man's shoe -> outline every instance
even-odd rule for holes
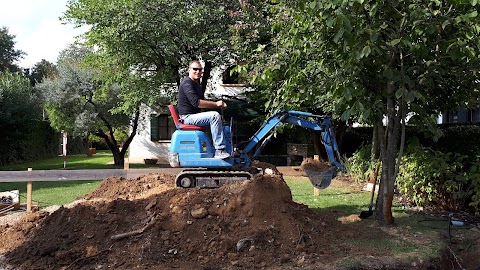
[[[222,149],[217,149],[219,150],[216,150],[214,158],[225,159],[230,158],[231,156],[231,155]]]

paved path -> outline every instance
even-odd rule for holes
[[[34,181],[57,181],[80,180],[95,180],[102,179],[113,176],[129,178],[134,178],[152,173],[159,173],[178,174],[181,170],[181,168],[161,168],[157,169],[132,169],[128,170],[120,169],[108,169],[86,170],[44,170],[22,171],[0,171],[0,182],[11,182]]]
[[[121,169],[108,169],[86,170],[44,170],[22,171],[0,171],[0,182],[6,182],[49,181],[87,180],[98,180],[113,176],[129,178],[134,178],[153,173],[162,173],[176,175],[184,168],[149,168],[147,169],[131,169],[127,170]],[[293,167],[284,166],[286,167],[277,167],[277,169],[285,175],[301,176],[304,173]]]

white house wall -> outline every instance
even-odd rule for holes
[[[151,140],[150,114],[156,114],[149,108],[145,106],[141,110],[139,125],[136,136],[135,136],[130,145],[128,152],[128,158],[130,163],[142,163],[144,159],[151,159],[155,158],[159,160],[159,162],[165,163],[168,162],[168,154],[170,145],[170,141],[160,141],[156,142]]]

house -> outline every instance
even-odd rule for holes
[[[438,125],[439,124],[454,123],[480,123],[480,109],[459,109],[455,111],[444,112],[437,120]]]
[[[176,128],[171,117],[167,107],[157,108],[151,108],[144,105],[141,109],[140,121],[137,134],[132,141],[129,147],[128,154],[128,163],[141,163],[145,159],[158,159],[160,163],[168,163],[168,155],[171,137]],[[253,108],[242,106],[243,101],[241,99],[247,89],[244,84],[234,83],[237,82],[224,74],[230,73],[229,69],[223,73],[219,72],[213,72],[213,76],[209,81],[205,95],[209,98],[221,98],[226,100],[229,110],[224,111],[226,119],[233,110],[238,118],[243,116],[250,119],[259,115]]]

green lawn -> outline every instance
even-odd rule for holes
[[[110,169],[114,168],[113,161],[113,157],[110,151],[101,150],[90,157],[84,154],[80,155],[67,155],[66,164],[66,169],[76,170],[85,169]],[[34,170],[47,170],[64,169],[64,156],[59,156],[43,160],[35,161],[12,165],[4,166],[0,166],[0,171],[17,171],[26,170],[31,167]]]
[[[76,155],[68,155],[66,161],[66,165],[65,169],[70,170],[97,169],[111,169],[116,168],[113,163],[113,156],[109,150],[97,150],[96,154],[92,155],[90,157],[84,154]],[[64,169],[64,157],[62,156],[41,160],[6,166],[0,166],[0,171],[17,171],[28,170],[28,168],[32,168],[34,170],[51,170]],[[129,168],[159,168],[163,164],[151,165],[147,165],[142,163],[129,164]]]
[[[88,193],[96,188],[100,185],[101,181],[88,180],[90,181],[57,181],[35,182],[32,183],[32,202],[40,202],[40,207],[42,208],[54,205],[64,205],[72,202],[79,196]],[[0,191],[4,191],[19,190],[20,194],[20,203],[26,203],[26,192],[27,182],[16,182],[14,183],[10,182],[8,183],[0,183]]]
[[[96,181],[91,180],[87,181],[57,181],[33,182],[32,189],[32,200],[35,202],[40,202],[40,207],[46,207],[52,205],[62,205],[70,203],[74,201],[76,197],[87,193],[97,188],[101,182],[100,179]],[[96,169],[112,169],[116,167],[113,164],[113,157],[110,151],[106,150],[101,150],[89,158],[86,154],[76,155],[67,155],[66,170]],[[64,156],[59,156],[48,159],[0,167],[0,171],[21,171],[30,168],[34,170],[51,170],[64,169]],[[0,182],[0,191],[20,190],[20,203],[26,203],[26,182],[4,183]],[[130,164],[130,168],[158,168],[158,165]]]
[[[321,189],[318,196],[314,196],[313,188],[309,181],[307,181],[303,178],[297,177],[285,176],[284,178],[291,190],[294,201],[308,205],[312,208],[316,208],[322,211],[328,211],[332,209],[345,212],[347,214],[359,213],[363,210],[368,210],[368,205],[371,195],[369,192],[353,191],[341,185],[334,179],[331,186],[325,189]]]

